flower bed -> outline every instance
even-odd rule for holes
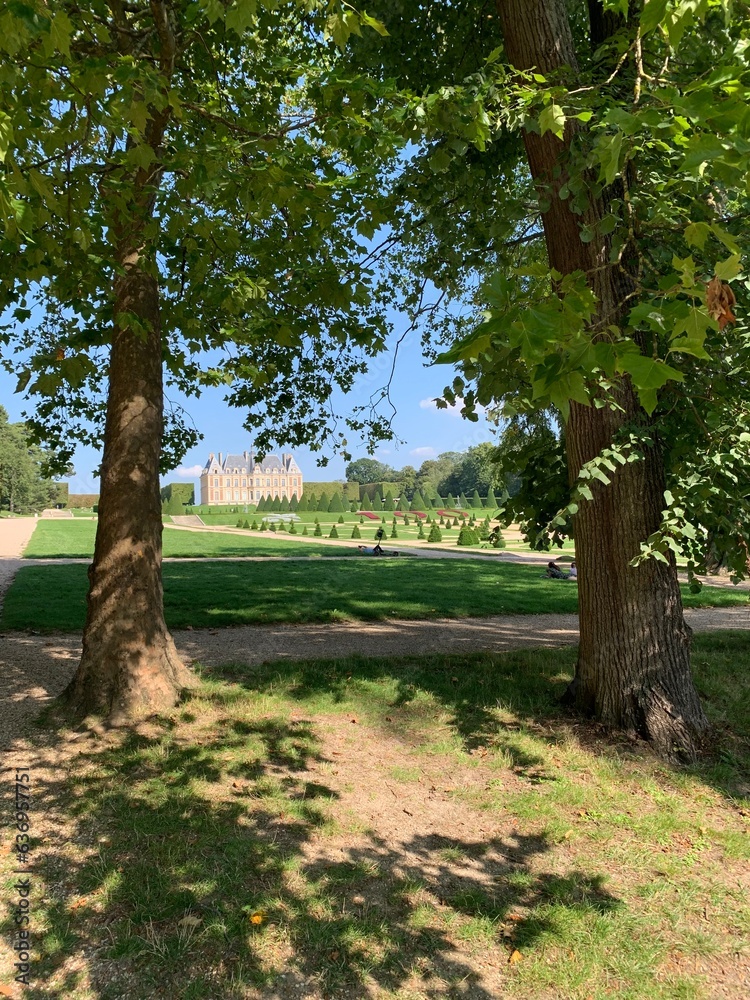
[[[381,517],[372,512],[360,510],[358,514],[371,520],[375,520],[379,521]]]

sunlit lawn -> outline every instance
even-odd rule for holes
[[[357,554],[356,543],[349,549],[304,542],[294,542],[287,533],[283,540],[277,540],[272,532],[246,534],[234,533],[188,531],[166,528],[163,535],[163,554],[168,558],[267,556],[344,556]],[[44,520],[39,522],[24,553],[25,558],[89,558],[93,557],[96,528],[96,521],[73,520],[63,521]]]
[[[719,996],[741,1000],[750,964],[750,911],[746,889],[750,844],[747,802],[750,634],[724,633],[695,639],[696,680],[716,729],[712,756],[698,768],[674,770],[656,761],[643,747],[566,716],[556,703],[574,668],[574,648],[509,654],[213,667],[180,708],[134,732],[121,730],[90,741],[51,729],[37,735],[51,755],[68,745],[73,767],[51,767],[48,785],[38,775],[34,793],[65,831],[39,845],[34,880],[35,997],[80,1000],[131,998],[210,1000],[325,998],[332,1000],[550,1000],[606,1000],[707,1000]],[[12,860],[7,852],[0,862],[10,885]],[[11,937],[11,914],[1,931]]]

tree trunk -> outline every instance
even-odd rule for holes
[[[159,465],[163,420],[162,352],[157,279],[143,269],[138,250],[122,253],[123,274],[116,280],[114,309],[115,323],[110,363],[109,385],[98,522],[94,560],[89,570],[90,587],[81,663],[66,693],[76,713],[101,715],[116,724],[173,706],[181,690],[192,683],[192,675],[182,663],[164,621],[162,579],[162,523],[159,480]],[[139,318],[140,330],[134,329],[126,314]]]
[[[576,552],[579,586],[580,646],[575,678],[568,697],[579,709],[609,725],[631,731],[651,741],[658,752],[667,757],[692,758],[707,723],[690,674],[690,629],[685,625],[674,559],[667,564],[649,560],[637,568],[629,566],[644,540],[658,527],[665,483],[661,451],[657,444],[646,450],[645,459],[619,467],[609,486],[595,483],[593,502],[582,502],[575,520]],[[622,269],[608,265],[609,249],[604,239],[583,243],[578,232],[581,221],[593,222],[604,213],[604,202],[592,204],[588,216],[580,220],[556,194],[566,179],[564,161],[577,123],[568,122],[562,142],[549,131],[543,136],[528,132],[524,138],[531,174],[551,206],[542,216],[550,266],[564,275],[578,269],[586,273],[599,301],[599,322],[617,324],[624,312],[624,300],[634,286]],[[535,67],[544,74],[569,66],[571,81],[577,75],[577,62],[564,0],[497,0],[508,61],[520,70]],[[617,392],[622,413],[572,403],[566,438],[571,480],[575,479],[583,464],[597,456],[624,424],[647,421],[627,377]],[[599,33],[601,23],[592,26]]]

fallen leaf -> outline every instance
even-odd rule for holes
[[[178,926],[182,927],[193,928],[199,927],[201,923],[201,919],[193,915],[187,915],[178,921]]]
[[[508,960],[508,964],[514,964],[522,960],[523,956],[518,949],[514,949],[514,950],[510,955]]]
[[[265,911],[261,910],[257,910],[252,912],[249,917],[251,924],[258,926],[264,923],[266,919],[266,915]]]
[[[0,984],[0,995],[9,997],[13,997],[16,995],[14,989],[10,986]]]
[[[86,897],[83,897],[69,905],[69,910],[75,910],[87,904],[88,900]]]

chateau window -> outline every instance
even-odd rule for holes
[[[235,487],[239,486],[239,481],[236,477],[234,481],[234,485]]]
[[[286,481],[287,480],[283,479],[281,481],[281,486],[285,486],[286,485]]]
[[[247,491],[243,489],[242,492],[242,500],[246,500],[247,498]]]
[[[274,486],[278,486],[278,479],[274,478]]]
[[[235,500],[239,500],[239,490],[234,490],[234,498]]]
[[[214,486],[218,488],[219,482],[218,478],[215,478],[214,481]]]
[[[246,478],[243,478],[242,480],[242,484],[241,484],[243,487],[247,485],[247,482]]]
[[[266,481],[266,485],[267,487],[271,485],[271,481],[270,478],[267,478]]]
[[[227,477],[225,481],[225,485],[228,486],[232,485],[231,484],[231,479]]]

